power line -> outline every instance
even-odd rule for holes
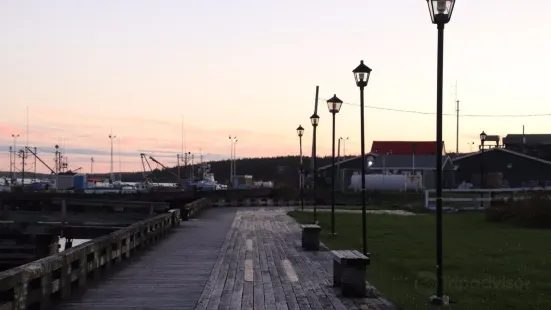
[[[497,118],[507,118],[530,117],[538,117],[551,116],[551,113],[543,113],[539,114],[460,114],[459,117],[474,117]],[[409,113],[413,114],[426,115],[435,115],[437,112],[431,112],[411,110],[393,108],[389,108],[374,106],[364,105],[365,108],[392,112]],[[343,104],[355,106],[360,106],[358,103],[343,102]],[[444,113],[443,116],[456,116],[456,113]],[[323,98],[318,98],[321,100],[328,100]]]

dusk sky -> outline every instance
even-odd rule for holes
[[[335,94],[346,103],[337,117],[337,136],[350,137],[345,153],[359,154],[359,93],[351,71],[363,60],[373,71],[366,93],[366,105],[379,108],[418,111],[425,114],[366,108],[366,142],[369,147],[372,140],[435,140],[437,29],[431,22],[425,0],[367,1],[345,0],[341,1],[167,0],[49,0],[0,1],[0,111],[0,170],[9,170],[8,147],[14,143],[11,134],[19,134],[18,147],[27,143],[26,122],[28,108],[28,144],[37,148],[45,161],[53,166],[53,146],[58,143],[66,150],[71,168],[83,166],[83,172],[90,171],[90,156],[95,158],[95,171],[109,172],[110,130],[121,140],[115,142],[115,166],[118,171],[119,142],[123,171],[140,171],[140,151],[156,157],[167,165],[174,165],[181,148],[183,118],[186,151],[205,154],[205,160],[228,158],[230,151],[229,134],[238,136],[237,157],[253,157],[298,154],[298,140],[295,129],[300,124],[305,128],[304,151],[310,153],[312,128],[308,119],[314,109],[315,86],[320,86],[318,145],[318,155],[331,154],[331,118],[324,101]],[[528,133],[549,133],[551,91],[547,90],[551,68],[551,2],[542,0],[523,2],[490,0],[484,1],[458,0],[452,19],[445,31],[444,99],[444,136],[447,152],[455,151],[455,102],[454,86],[457,81],[462,116],[460,120],[460,151],[470,151],[469,142],[478,143],[478,135],[483,129],[489,134],[521,133],[524,124]],[[37,171],[46,172],[39,163]]]

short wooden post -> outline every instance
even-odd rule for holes
[[[302,225],[302,247],[306,250],[314,251],[318,251],[320,247],[320,237],[321,227],[317,225],[313,224],[308,224],[310,225]]]

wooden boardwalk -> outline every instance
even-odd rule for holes
[[[329,251],[308,252],[301,250],[299,225],[285,214],[289,209],[279,208],[216,208],[207,211],[198,221],[185,222],[174,234],[122,270],[87,290],[83,296],[63,305],[63,309],[236,309],[394,309],[391,304],[381,298],[349,299],[341,298],[339,290],[332,287],[332,257]]]
[[[135,257],[124,267],[87,288],[83,294],[63,303],[58,309],[80,309],[84,310],[95,309],[111,310],[118,309],[194,309],[218,256],[236,214],[236,209],[207,209],[201,216],[200,220],[194,220],[185,222],[170,235],[142,254]]]

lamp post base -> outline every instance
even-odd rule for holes
[[[434,295],[430,297],[430,302],[432,305],[439,306],[444,306],[449,305],[450,298],[447,296],[438,297],[435,295]]]
[[[335,237],[339,234],[336,232],[332,233],[329,233],[329,236],[331,236]]]

